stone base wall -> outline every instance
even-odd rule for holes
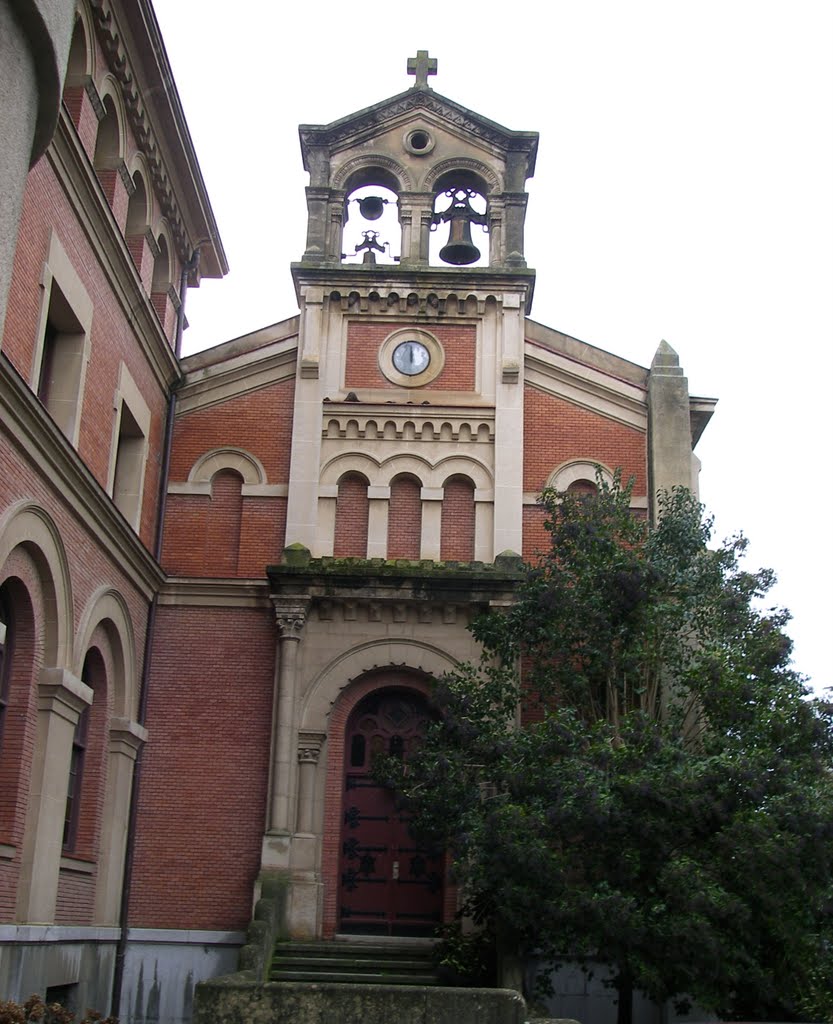
[[[499,989],[465,989],[406,986],[272,983],[259,984],[240,974],[200,984],[196,987],[193,1024],[357,1024],[522,1024],[526,1019],[526,1005],[518,992]]]

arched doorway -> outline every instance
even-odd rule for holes
[[[376,781],[373,775],[373,758],[385,754],[406,758],[420,742],[431,716],[425,697],[413,691],[391,688],[372,692],[358,704],[351,714],[346,726],[338,884],[339,900],[339,931],[343,934],[402,936],[431,936],[442,921],[444,854],[421,846],[411,834],[411,816],[399,807],[394,792]]]

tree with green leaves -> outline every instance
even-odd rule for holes
[[[740,536],[710,547],[712,524],[685,489],[665,496],[656,526],[634,517],[629,487],[617,477],[609,486],[600,476],[596,497],[546,492],[541,497],[551,544],[535,565],[527,568],[511,610],[483,617],[473,626],[486,657],[438,681],[434,695],[440,713],[420,752],[405,766],[388,763],[385,769],[413,810],[423,835],[450,848],[465,898],[465,911],[525,957],[609,964],[618,994],[619,1024],[629,1024],[636,989],[658,1002],[690,1000],[729,1019],[833,1019],[833,731],[829,705],[810,700],[801,677],[791,667],[786,612],[761,604],[775,579],[769,571],[748,572],[740,566],[746,543]]]

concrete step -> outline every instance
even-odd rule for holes
[[[355,984],[434,985],[438,984],[429,947],[418,945],[393,945],[339,942],[280,942],[276,944],[270,968],[270,981],[281,981]]]
[[[270,971],[269,980],[277,982],[295,982],[364,985],[370,984],[391,985],[434,986],[440,984],[434,974],[399,974],[390,972],[380,973],[365,972],[329,971],[276,970],[274,968]]]

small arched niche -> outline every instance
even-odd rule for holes
[[[401,253],[401,233],[398,198],[399,184],[395,176],[385,168],[369,167],[360,170],[351,175],[347,182],[343,218],[342,251],[344,263],[373,263],[390,264],[399,261]]]
[[[434,186],[431,229],[429,244],[429,263],[433,266],[489,266],[488,199],[489,186],[478,174],[466,169],[450,170],[441,176]]]

